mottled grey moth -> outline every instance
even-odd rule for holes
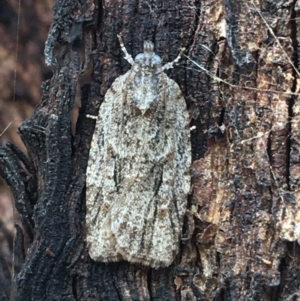
[[[87,241],[90,257],[96,261],[107,262],[126,260],[132,263],[138,263],[156,268],[170,265],[178,253],[188,193],[190,188],[190,172],[191,156],[189,120],[185,101],[178,85],[163,72],[171,67],[180,59],[180,55],[172,62],[162,66],[161,58],[153,52],[153,43],[144,41],[144,53],[138,54],[134,59],[128,54],[120,37],[120,43],[126,59],[132,66],[127,73],[118,77],[107,92],[99,112],[92,140],[87,169],[86,186],[86,210]]]

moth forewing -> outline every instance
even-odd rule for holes
[[[162,67],[161,60],[153,51],[153,43],[144,42],[144,53],[137,55],[134,61],[128,53],[122,41],[120,41],[126,59],[133,65],[129,71],[116,79],[106,94],[100,109],[93,136],[89,156],[86,181],[86,200],[87,212],[86,216],[88,249],[91,258],[97,261],[106,262],[125,260],[157,268],[171,265],[178,252],[190,182],[190,170],[191,158],[189,120],[185,101],[178,85],[162,71],[172,67],[174,63],[169,63]],[[178,56],[174,62],[179,61]]]

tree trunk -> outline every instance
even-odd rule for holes
[[[1,174],[5,177],[13,192],[17,209],[22,216],[24,235],[30,246],[23,266],[16,278],[15,300],[216,300],[300,300],[299,254],[300,224],[299,166],[298,93],[298,2],[210,1],[165,0],[161,1],[106,1],[98,4],[90,0],[83,5],[76,1],[56,1],[54,8],[55,13],[45,49],[46,61],[53,67],[53,78],[42,85],[43,97],[33,116],[22,124],[19,131],[28,152],[28,159],[11,144],[1,148],[0,159]],[[156,52],[166,62],[173,61],[183,46],[187,49],[186,56],[167,74],[178,83],[185,97],[190,115],[193,166],[191,170],[193,190],[189,199],[180,253],[170,267],[154,269],[125,262],[104,264],[95,262],[89,258],[85,241],[85,176],[90,144],[95,122],[86,115],[96,115],[106,92],[115,78],[129,70],[116,37],[121,33],[128,51],[134,56],[142,51],[143,40],[153,40]],[[70,116],[76,97],[82,97],[76,125],[72,131]]]

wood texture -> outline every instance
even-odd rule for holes
[[[17,152],[1,147],[0,165],[1,172],[11,186],[16,200],[16,206],[23,216],[26,233],[32,240],[24,265],[16,280],[16,300],[231,300],[278,300],[282,301],[299,299],[299,137],[298,79],[299,7],[298,2],[218,1],[207,0],[201,1],[105,1],[100,5],[88,0],[83,7],[75,0],[55,3],[55,13],[46,48],[47,61],[51,62],[54,72],[52,79],[43,84],[43,98],[34,115],[21,126],[20,133],[29,153],[28,163],[19,164]],[[175,58],[181,46],[188,48],[186,58],[167,74],[179,84],[187,102],[191,120],[193,164],[192,174],[193,192],[189,199],[179,260],[169,267],[156,270],[125,262],[105,264],[96,263],[89,258],[85,242],[85,174],[94,121],[86,118],[87,114],[96,116],[104,96],[114,79],[128,70],[117,41],[117,34],[121,32],[128,51],[134,56],[139,53],[144,39],[153,41],[158,55],[166,62]],[[69,115],[74,104],[78,82],[81,86],[81,104],[75,136],[71,135]]]

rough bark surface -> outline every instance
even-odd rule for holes
[[[52,0],[39,1],[37,2],[29,0],[24,1],[2,0],[0,14],[0,63],[1,67],[0,78],[0,138],[2,142],[11,141],[20,145],[20,138],[17,134],[17,130],[23,120],[31,116],[35,107],[40,100],[41,96],[40,84],[42,80],[51,77],[51,69],[47,67],[44,62],[43,49],[49,26],[52,19]],[[17,73],[15,79],[15,70]],[[16,62],[16,54],[18,57]]]
[[[45,66],[43,51],[45,41],[52,17],[52,0],[38,1],[24,1],[2,0],[0,7],[0,93],[0,141],[3,143],[12,142],[25,152],[27,152],[18,134],[18,128],[23,121],[31,116],[41,97],[41,93],[40,89],[41,81],[51,77],[51,68]],[[13,258],[14,232],[17,237],[21,238],[22,232],[21,228],[16,224],[20,223],[20,218],[16,211],[13,210],[13,198],[10,190],[3,179],[0,176],[0,300],[8,300],[10,293],[11,275],[14,267],[14,274],[19,272],[23,262],[22,253],[22,248],[27,245],[27,241],[18,240],[19,244],[15,244],[14,249],[16,253],[20,254],[19,258]],[[18,54],[18,58],[16,61],[16,54]]]
[[[299,300],[300,208],[299,179],[299,106],[297,97],[298,85],[299,3],[295,1],[268,2],[250,1],[201,1],[175,0],[137,1],[133,0],[96,2],[56,1],[54,8],[55,14],[46,45],[46,61],[51,64],[54,72],[52,79],[43,84],[43,97],[32,118],[23,123],[19,131],[28,152],[28,159],[11,145],[0,149],[0,171],[13,191],[17,210],[21,213],[25,236],[30,244],[23,267],[16,277],[16,300],[228,300]],[[154,42],[155,52],[167,62],[175,58],[180,47],[187,47],[186,59],[167,74],[179,84],[187,102],[190,115],[192,132],[192,176],[193,192],[189,200],[180,253],[169,268],[151,269],[125,262],[104,264],[93,262],[88,255],[85,240],[85,175],[89,148],[95,122],[85,115],[96,115],[104,96],[114,79],[129,69],[122,55],[117,39],[118,32],[122,34],[127,49],[133,56],[141,52],[143,41],[148,39]],[[81,105],[74,137],[71,131],[70,117],[77,91],[77,86],[81,87]]]

